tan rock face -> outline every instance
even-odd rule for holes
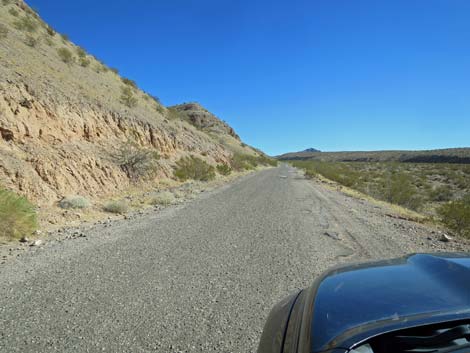
[[[186,153],[197,154],[204,153],[211,162],[227,162],[232,153],[204,134],[181,122],[173,124],[163,122],[162,126],[136,120],[127,120],[115,112],[93,109],[81,110],[71,106],[53,106],[40,101],[28,93],[26,88],[20,85],[0,84],[0,176],[3,186],[14,188],[38,204],[51,204],[67,194],[78,194],[94,198],[119,191],[129,186],[130,181],[125,173],[113,160],[113,155],[118,147],[130,140],[137,142],[140,146],[155,149],[163,157],[158,162],[158,172],[156,177],[172,177],[172,163]]]
[[[234,131],[227,125],[199,105],[182,106],[182,112],[176,112],[165,108],[155,99],[136,87],[131,86],[103,63],[86,52],[86,58],[89,64],[85,67],[80,64],[80,57],[85,51],[51,31],[38,15],[21,0],[0,4],[0,23],[4,24],[9,32],[0,42],[0,187],[11,188],[26,196],[39,205],[48,205],[69,194],[78,194],[91,198],[98,198],[103,195],[115,193],[128,187],[131,181],[116,161],[116,151],[130,141],[138,146],[158,152],[157,172],[155,178],[171,177],[176,160],[185,155],[196,155],[213,164],[229,161],[234,151],[245,153],[256,153],[251,149],[243,146]],[[18,12],[20,17],[28,17],[35,25],[34,31],[29,33],[14,25],[19,18],[11,14]],[[123,102],[123,87],[130,91],[136,104],[130,107]],[[59,54],[58,49],[69,51],[72,60],[65,63]],[[25,44],[26,36],[32,36],[38,41],[34,48]]]

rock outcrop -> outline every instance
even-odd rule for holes
[[[172,177],[175,161],[186,155],[197,155],[212,164],[230,161],[234,146],[244,149],[245,153],[258,153],[242,144],[233,129],[197,104],[178,115],[163,106],[153,97],[131,85],[93,56],[80,51],[78,47],[56,34],[21,0],[0,3],[0,23],[4,23],[7,29],[6,37],[0,39],[0,186],[14,189],[39,205],[50,205],[66,195],[77,194],[93,198],[114,194],[130,186],[131,181],[113,157],[120,146],[130,142],[144,148],[153,150],[159,154],[156,178]],[[131,107],[122,101],[123,87],[129,87],[136,104]],[[29,32],[14,24],[22,17],[33,23],[35,29]],[[72,62],[65,62],[58,54],[58,48],[64,48],[72,54]],[[34,48],[24,42],[28,36],[34,37],[37,43]],[[20,16],[12,15],[16,11]]]

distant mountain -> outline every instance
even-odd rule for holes
[[[313,148],[308,148],[303,151],[301,152],[321,152],[320,150]]]
[[[398,162],[421,163],[453,163],[470,164],[470,148],[453,148],[451,149],[440,149],[434,150],[412,151],[401,150],[391,151],[355,151],[327,152],[309,151],[310,149],[299,152],[288,153],[275,157],[281,160],[309,160],[353,162]]]

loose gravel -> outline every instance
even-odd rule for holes
[[[82,229],[65,240],[46,242],[21,253],[0,266],[0,352],[255,352],[264,322],[271,307],[280,299],[292,291],[309,285],[314,277],[329,267],[340,263],[393,257],[413,252],[464,251],[470,248],[467,241],[453,239],[445,243],[437,230],[419,224],[389,216],[390,210],[326,188],[319,183],[305,180],[299,172],[286,165],[244,177],[229,185],[200,195],[194,200],[156,212]]]

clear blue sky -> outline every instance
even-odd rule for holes
[[[68,34],[73,41],[138,83],[140,87],[160,97],[164,104],[171,105],[187,101],[198,101],[235,128],[244,141],[272,155],[312,147],[327,150],[423,149],[465,146],[470,146],[470,0],[155,0],[75,1],[53,0],[26,0],[58,31]]]

